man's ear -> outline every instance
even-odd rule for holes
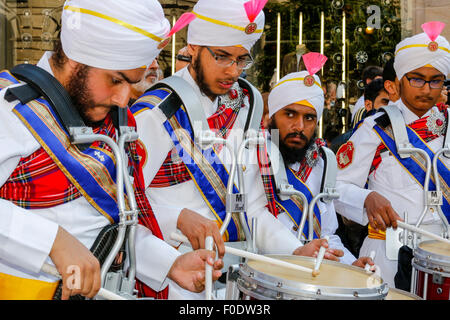
[[[194,57],[196,58],[198,54],[200,46],[198,45],[194,45],[188,44],[187,47],[188,54],[192,57],[192,61],[196,60],[194,58]]]
[[[370,100],[366,100],[364,101],[365,105],[365,108],[367,112],[371,111],[373,109],[372,102]]]
[[[391,81],[389,80],[385,80],[387,81],[384,81],[383,86],[384,84],[384,88],[388,94],[392,94],[393,92],[393,88],[391,87],[395,84]]]
[[[396,82],[394,82],[396,90],[400,98],[401,92],[401,86],[400,81],[396,76],[395,81]]]
[[[69,58],[67,58],[66,65],[67,70],[71,72],[72,72],[77,69],[80,64],[80,63],[73,60]]]

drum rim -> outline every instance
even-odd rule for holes
[[[374,276],[380,280],[381,284],[370,288],[366,287],[360,288],[349,288],[330,286],[317,285],[290,280],[270,275],[251,267],[246,263],[240,264],[239,273],[245,280],[251,283],[256,283],[257,286],[274,292],[281,293],[296,297],[314,299],[320,298],[324,300],[329,299],[384,299],[388,293],[388,287],[386,282],[380,277],[374,274]],[[311,257],[287,255],[275,254],[270,254],[269,257],[293,260],[300,258],[307,260],[316,260]],[[363,269],[357,267],[344,264],[333,261],[326,260],[326,264],[338,265],[347,269],[365,273]],[[244,286],[238,281],[238,287],[246,294],[251,296],[252,290]],[[276,284],[281,283],[281,287]],[[246,293],[243,289],[247,291]]]
[[[432,252],[420,247],[421,244],[432,243],[436,243],[438,240],[427,240],[419,243],[416,249],[414,250],[413,255],[414,255],[413,264],[425,269],[424,272],[427,270],[432,270],[433,272],[446,273],[450,275],[450,256],[443,255]],[[428,269],[433,267],[437,267],[443,271],[437,271],[433,269]]]

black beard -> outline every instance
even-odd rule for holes
[[[211,91],[210,87],[207,85],[205,81],[204,70],[201,65],[201,61],[200,57],[202,52],[204,48],[202,46],[198,54],[196,59],[191,64],[196,76],[196,82],[199,87],[200,91],[205,95],[213,100],[218,96],[218,95]]]
[[[305,147],[301,148],[290,147],[280,138],[278,142],[278,147],[283,158],[285,166],[299,162],[303,160],[309,147],[314,143],[316,136],[315,132],[311,139],[307,140],[309,139],[301,132],[299,133],[291,133],[286,136],[285,139],[289,137],[297,135],[306,142]],[[279,130],[274,118],[272,120],[269,126],[269,130],[271,131],[276,129]],[[276,143],[276,141],[273,142]]]
[[[90,67],[86,65],[79,65],[73,74],[70,77],[66,89],[71,99],[72,103],[80,115],[82,119],[87,126],[96,127],[103,125],[104,120],[93,122],[87,115],[87,111],[95,104],[89,91],[87,84],[88,75],[90,70]]]

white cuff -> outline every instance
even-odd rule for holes
[[[149,229],[139,224],[136,231],[136,277],[155,291],[162,291],[169,283],[167,275],[172,265],[180,254],[177,250],[162,240],[153,235]]]
[[[43,264],[48,257],[54,242],[58,229],[58,224],[17,206],[8,201],[0,199],[0,215],[1,219],[0,228],[0,258],[10,264],[16,265],[20,267],[38,274]]]

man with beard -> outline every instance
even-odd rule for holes
[[[272,140],[278,147],[285,165],[274,170],[285,170],[289,183],[293,185],[295,189],[303,193],[310,203],[313,197],[319,193],[325,164],[320,156],[320,148],[325,145],[324,141],[316,137],[316,129],[324,108],[324,96],[319,77],[307,71],[302,71],[286,75],[278,82],[271,91],[269,97],[270,137],[268,137],[269,143],[273,136],[278,136],[278,141]],[[327,204],[319,200],[314,210],[314,238],[322,238],[329,235],[329,245],[324,258],[362,267],[367,263],[374,265],[370,258],[364,257],[357,260],[343,245],[340,239],[335,233],[338,223],[332,200]],[[260,155],[261,171],[266,186],[265,188],[270,210],[295,236],[301,231],[303,239],[307,239],[309,234],[308,217],[303,230],[299,230],[303,213],[303,205],[292,197],[287,200],[281,200],[275,192],[274,185],[275,181],[263,163],[273,163],[274,159],[269,158],[275,154],[267,151],[265,155]],[[314,81],[312,85],[306,81],[309,77],[313,77]],[[310,71],[308,60],[304,61]]]
[[[144,160],[143,169],[147,195],[160,225],[165,239],[175,246],[181,244],[171,240],[171,233],[180,230],[189,240],[194,249],[203,248],[206,236],[212,236],[220,257],[224,256],[224,240],[241,247],[245,237],[244,230],[238,218],[233,216],[222,238],[219,229],[226,216],[226,188],[231,162],[230,150],[220,145],[206,149],[210,152],[208,160],[200,147],[194,144],[194,121],[180,105],[167,105],[176,110],[169,117],[161,108],[170,92],[167,88],[145,93],[133,106],[132,110],[137,120]],[[190,90],[178,94],[195,94],[200,102],[195,111],[218,137],[224,138],[231,143],[236,153],[243,138],[243,133],[250,111],[249,91],[237,82],[239,75],[253,63],[250,50],[260,36],[264,27],[264,14],[262,9],[266,1],[223,0],[199,0],[192,10],[196,17],[189,25],[187,41],[191,64],[177,72],[174,77],[183,79]],[[253,217],[257,217],[256,243],[259,253],[277,253],[311,255],[326,241],[316,240],[305,246],[268,212],[254,146],[245,151],[244,177],[248,207],[246,212],[249,225]],[[182,245],[179,250],[188,250],[187,246]],[[186,298],[185,293],[180,291],[181,297]]]
[[[1,89],[0,94],[0,144],[2,148],[0,161],[0,299],[52,299],[58,284],[57,278],[40,271],[44,263],[53,263],[63,278],[62,299],[78,294],[91,298],[97,293],[101,285],[99,262],[88,249],[105,226],[119,222],[115,178],[115,161],[110,148],[101,142],[95,142],[83,150],[72,144],[61,122],[57,120],[52,107],[43,97],[23,104],[5,97],[7,92],[22,84],[10,73],[4,70],[0,76]],[[170,30],[170,26],[158,1],[112,0],[98,2],[86,0],[71,0],[65,4],[62,14],[61,42],[56,47],[54,52],[46,52],[37,66],[51,75],[65,88],[84,123],[92,128],[93,132],[115,138],[116,130],[111,113],[118,108],[126,108],[132,85],[140,81],[146,68],[160,52],[160,43]],[[167,285],[169,278],[188,290],[196,291],[203,290],[205,263],[213,264],[214,252],[204,250],[182,255],[162,240],[161,232],[146,198],[135,143],[130,143],[126,148],[128,168],[132,176],[139,213],[139,224],[136,229],[136,273],[141,294],[162,298],[167,297]],[[214,280],[220,276],[221,260],[215,264]],[[135,126],[134,118],[128,113],[128,126]]]
[[[390,286],[394,287],[394,277],[397,271],[397,256],[388,257],[386,247],[394,243],[392,238],[387,238],[386,228],[397,228],[397,220],[404,220],[407,211],[407,223],[417,225],[424,208],[425,160],[416,152],[405,158],[399,156],[395,139],[392,133],[392,126],[406,127],[407,137],[413,147],[425,150],[433,160],[434,153],[443,147],[448,117],[445,110],[441,110],[435,105],[440,96],[444,82],[450,71],[450,45],[444,37],[439,36],[445,24],[438,22],[430,22],[421,25],[425,32],[405,39],[397,44],[394,65],[396,76],[395,83],[401,99],[395,104],[401,114],[399,122],[391,124],[389,118],[382,112],[367,118],[363,122],[350,138],[348,142],[341,146],[337,153],[338,166],[337,187],[341,197],[335,201],[336,210],[342,215],[362,225],[369,225],[369,231],[360,251],[360,255],[364,255],[371,251],[376,251],[375,262],[381,268],[381,276]],[[438,165],[443,196],[442,210],[448,221],[450,210],[448,204],[449,159],[441,156]],[[428,206],[420,227],[437,234],[441,234],[443,217],[433,207]],[[434,182],[430,179],[430,191],[435,187]],[[392,107],[392,111],[397,110],[391,105],[385,108]]]
[[[155,84],[158,80],[159,74],[158,70],[160,70],[157,57],[147,69],[144,74],[141,80],[137,83],[132,85],[130,99],[128,105],[130,106],[148,89]]]

